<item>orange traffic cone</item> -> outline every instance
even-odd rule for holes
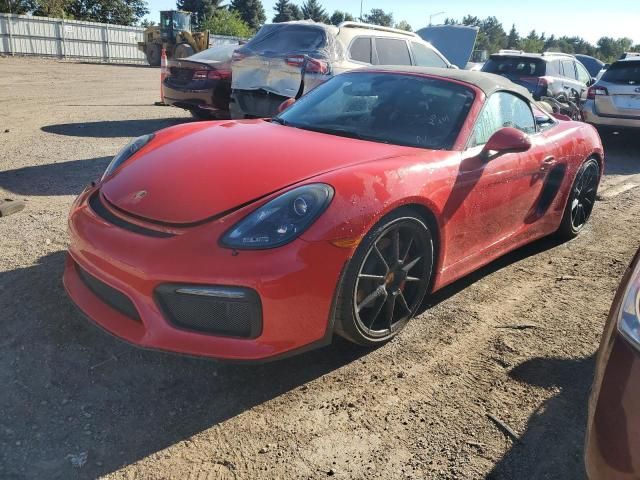
[[[160,102],[156,102],[156,106],[157,105],[161,106],[166,105],[164,101],[164,81],[167,76],[168,72],[167,65],[167,58],[166,49],[162,48],[161,54],[160,75]]]

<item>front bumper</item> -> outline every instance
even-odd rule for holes
[[[582,107],[582,112],[584,121],[598,127],[625,128],[640,129],[640,119],[636,118],[631,118],[612,116],[605,116],[598,114],[595,110],[595,104],[593,100],[587,100]]]
[[[64,275],[64,285],[69,295],[82,312],[107,331],[122,339],[139,346],[185,354],[231,360],[263,360],[294,353],[301,349],[329,343],[332,333],[332,309],[335,290],[349,253],[324,241],[310,242],[299,239],[285,246],[271,250],[234,252],[217,246],[217,240],[229,226],[248,212],[244,208],[222,219],[189,228],[170,236],[158,237],[116,226],[99,215],[88,205],[88,198],[96,192],[90,189],[81,195],[73,206],[69,220],[70,244]],[[261,310],[261,326],[255,338],[240,338],[213,334],[186,328],[170,320],[156,293],[166,284],[181,286],[213,286],[236,287],[257,292]],[[140,320],[134,319],[104,301],[81,277],[81,270],[125,296],[135,308]]]

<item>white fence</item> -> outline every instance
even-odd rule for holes
[[[144,28],[55,18],[8,14],[0,14],[0,55],[28,55],[67,58],[116,63],[146,63],[145,55],[138,49],[137,43],[143,41]],[[242,39],[237,37],[210,35],[210,45],[237,43]]]
[[[11,55],[30,55],[80,59],[107,62],[142,63],[146,61],[144,55],[137,47],[137,41],[143,41],[143,28],[105,24],[100,23],[10,14],[0,14],[0,54]]]

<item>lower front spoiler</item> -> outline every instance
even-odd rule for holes
[[[243,339],[219,337],[177,329],[165,322],[164,328],[159,328],[156,323],[153,330],[147,329],[143,322],[133,320],[107,305],[90,290],[79,275],[76,263],[71,255],[67,255],[63,279],[65,290],[81,314],[102,330],[122,341],[143,349],[199,358],[203,357],[224,362],[249,364],[270,362],[299,354],[331,344],[333,335],[333,327],[327,328],[325,335],[318,340],[303,346],[284,351],[275,346],[266,345],[255,339]]]

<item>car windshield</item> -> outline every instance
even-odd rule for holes
[[[213,47],[188,57],[189,60],[209,61],[216,62],[226,62],[230,61],[234,51],[240,47],[237,43],[235,44],[221,45]]]
[[[432,149],[451,149],[474,99],[474,94],[471,89],[457,83],[441,79],[393,73],[353,72],[337,76],[313,90],[273,120],[297,128],[385,143]]]
[[[640,84],[640,61],[621,61],[613,64],[606,71],[603,75],[602,80],[610,83],[629,84],[631,85]]]
[[[310,53],[322,49],[326,43],[326,35],[324,30],[320,27],[311,25],[291,24],[269,24],[262,27],[255,37],[246,44],[243,49],[260,54],[278,54],[294,52],[306,52]]]
[[[483,66],[482,71],[496,74],[520,76],[545,76],[545,63],[542,59],[523,57],[501,57],[491,57]]]

